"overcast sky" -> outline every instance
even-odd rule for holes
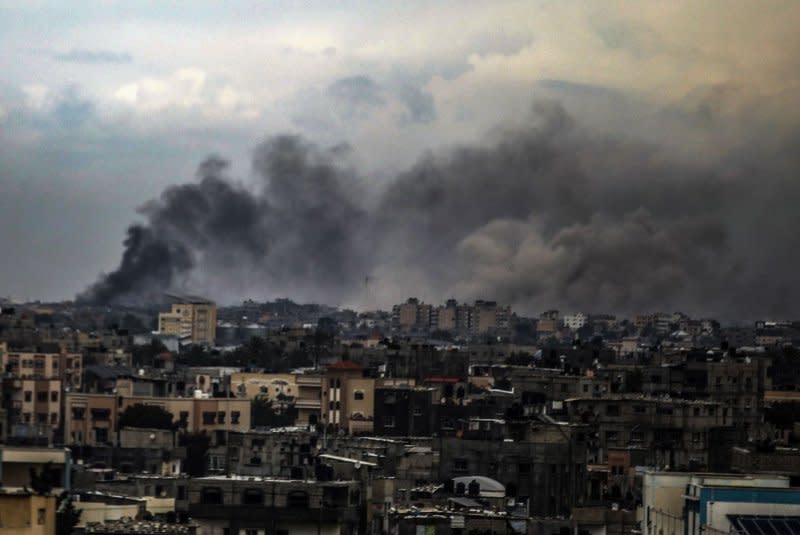
[[[800,78],[800,3],[795,1],[611,2],[606,1],[430,2],[128,2],[0,1],[0,215],[0,294],[19,299],[68,299],[119,264],[125,228],[141,217],[135,210],[169,185],[192,181],[198,164],[211,153],[231,160],[230,175],[248,185],[252,180],[252,150],[267,137],[282,133],[298,134],[320,147],[347,146],[367,196],[425,154],[462,144],[481,144],[495,131],[518,127],[538,99],[558,100],[587,129],[669,145],[670,150],[708,159],[742,141],[741,131],[796,132]],[[713,137],[686,124],[685,113],[696,118],[699,110],[721,119]]]

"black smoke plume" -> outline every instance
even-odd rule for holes
[[[448,297],[497,299],[533,312],[553,305],[571,310],[627,312],[676,309],[728,318],[795,314],[800,291],[793,274],[800,258],[797,203],[800,198],[798,137],[782,134],[714,151],[713,157],[698,158],[685,155],[671,146],[632,140],[632,136],[598,135],[579,125],[559,104],[540,104],[528,125],[500,134],[483,146],[464,147],[425,157],[382,189],[375,203],[367,203],[366,181],[341,160],[340,151],[325,151],[297,137],[278,136],[257,147],[254,154],[255,187],[248,187],[227,178],[225,161],[211,157],[199,167],[197,182],[172,187],[140,210],[147,222],[130,226],[121,265],[79,296],[85,301],[107,303],[143,300],[166,290],[201,290],[224,300],[231,293],[264,296],[290,295],[318,301],[385,306],[410,294],[432,301]],[[364,280],[373,280],[375,303],[364,303]]]

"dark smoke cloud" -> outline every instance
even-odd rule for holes
[[[222,301],[230,288],[263,296],[289,295],[322,301],[364,304],[364,277],[376,281],[375,299],[383,306],[410,294],[433,301],[453,295],[461,299],[494,298],[533,312],[552,305],[572,310],[627,312],[676,309],[728,318],[795,314],[800,291],[794,283],[794,267],[800,260],[797,203],[800,199],[798,138],[783,131],[767,136],[754,131],[722,149],[714,144],[713,157],[693,158],[668,143],[645,143],[626,136],[597,135],[582,127],[557,103],[539,103],[528,125],[497,135],[483,146],[465,147],[426,157],[387,185],[374,205],[368,203],[358,175],[343,162],[341,151],[324,151],[296,137],[276,137],[256,148],[253,162],[258,186],[250,189],[225,177],[225,162],[211,158],[200,167],[198,182],[171,188],[141,210],[147,223],[131,226],[121,266],[81,295],[88,301],[110,302],[137,299],[199,279]]]

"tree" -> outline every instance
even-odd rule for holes
[[[176,425],[172,421],[173,417],[171,413],[160,407],[152,405],[137,404],[127,407],[122,413],[119,418],[119,427],[148,428],[163,429],[170,430],[175,429]]]
[[[56,535],[71,535],[80,520],[81,511],[74,507],[72,499],[68,492],[63,492],[59,497],[57,502],[56,523]]]
[[[167,351],[166,346],[161,341],[154,337],[149,344],[132,346],[132,361],[135,366],[154,365],[155,357],[162,353]]]
[[[273,404],[270,400],[263,398],[254,399],[251,405],[251,422],[254,427],[282,427],[294,425],[297,417],[297,410],[291,405],[281,410],[274,408]]]

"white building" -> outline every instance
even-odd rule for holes
[[[575,331],[581,328],[586,325],[587,321],[587,316],[583,313],[578,313],[570,315],[565,315],[563,319],[565,326],[571,330]]]

